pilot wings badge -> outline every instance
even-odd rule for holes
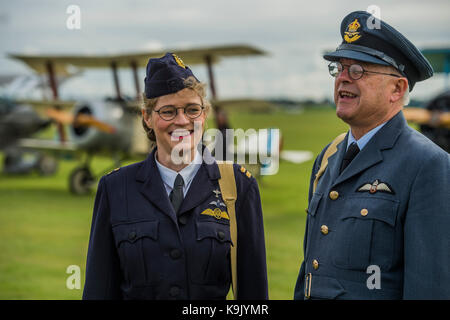
[[[215,207],[221,207],[219,206],[226,207],[226,205],[222,202],[219,200],[216,201],[213,201],[208,204],[213,205],[217,206]]]
[[[395,193],[392,187],[388,184],[384,182],[382,182],[377,179],[372,183],[366,183],[360,186],[356,191],[359,192],[366,192],[366,191],[372,194],[376,193],[377,191],[382,192],[393,194],[395,194]]]
[[[208,215],[213,217],[219,220],[223,218],[224,219],[229,220],[229,217],[226,211],[223,211],[218,208],[216,208],[213,210],[209,208],[208,208],[201,212],[202,215]]]

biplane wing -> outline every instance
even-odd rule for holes
[[[114,63],[116,67],[129,67],[133,65],[137,67],[144,67],[147,65],[149,58],[155,58],[163,56],[167,52],[172,52],[180,56],[187,65],[203,64],[208,57],[211,63],[217,63],[223,57],[254,55],[264,55],[265,51],[245,45],[229,45],[225,46],[207,47],[192,49],[187,49],[143,52],[126,54],[106,55],[33,55],[9,54],[10,58],[19,60],[26,64],[37,73],[47,73],[47,65],[50,61],[53,65],[53,71],[57,74],[68,74],[70,66],[81,68],[110,68]]]
[[[29,138],[25,138],[19,140],[17,144],[20,148],[33,150],[44,151],[54,153],[61,152],[61,151],[74,153],[79,151],[78,147],[74,143],[67,141],[62,144],[58,141],[52,140],[37,139]]]
[[[17,103],[31,105],[35,110],[40,111],[47,110],[45,109],[56,107],[56,106],[63,109],[67,110],[73,108],[77,102],[76,101],[60,100],[61,99],[55,100],[43,100],[21,99],[16,99],[15,102]]]
[[[181,57],[185,64],[189,65],[202,64],[206,64],[208,69],[209,81],[213,100],[217,100],[212,67],[213,64],[219,62],[221,58],[236,56],[265,55],[266,53],[261,50],[248,45],[224,45],[226,46],[204,47],[188,49],[142,52],[138,53],[107,55],[34,55],[8,54],[9,58],[15,59],[22,62],[39,74],[47,73],[49,77],[49,82],[53,92],[54,99],[58,99],[58,93],[56,79],[56,75],[65,75],[71,72],[70,68],[110,68],[112,69],[117,99],[122,99],[117,71],[118,68],[127,67],[132,69],[135,84],[136,94],[136,99],[140,99],[141,93],[137,72],[137,68],[146,66],[149,59],[163,56],[167,52],[172,52]]]

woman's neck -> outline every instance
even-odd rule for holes
[[[190,159],[185,159],[185,157],[183,157],[179,156],[175,164],[174,160],[173,162],[172,156],[170,153],[162,152],[159,150],[156,151],[156,158],[160,164],[168,168],[177,172],[178,172],[185,168],[186,167],[194,160],[196,153],[195,149],[190,151]]]

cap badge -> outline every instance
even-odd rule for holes
[[[186,67],[182,60],[175,54],[172,54],[175,60],[179,66],[185,69],[186,69]]]
[[[357,40],[361,37],[360,32],[356,31],[361,27],[361,25],[356,18],[353,22],[348,25],[347,30],[345,33],[344,38],[344,39],[348,44]]]

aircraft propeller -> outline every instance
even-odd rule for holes
[[[74,115],[68,112],[63,111],[55,109],[47,109],[46,114],[49,118],[60,124],[72,125],[75,127],[83,126],[90,127],[94,127],[99,130],[106,133],[112,134],[116,132],[116,128],[104,122],[99,120],[91,115],[85,114],[81,114]]]

